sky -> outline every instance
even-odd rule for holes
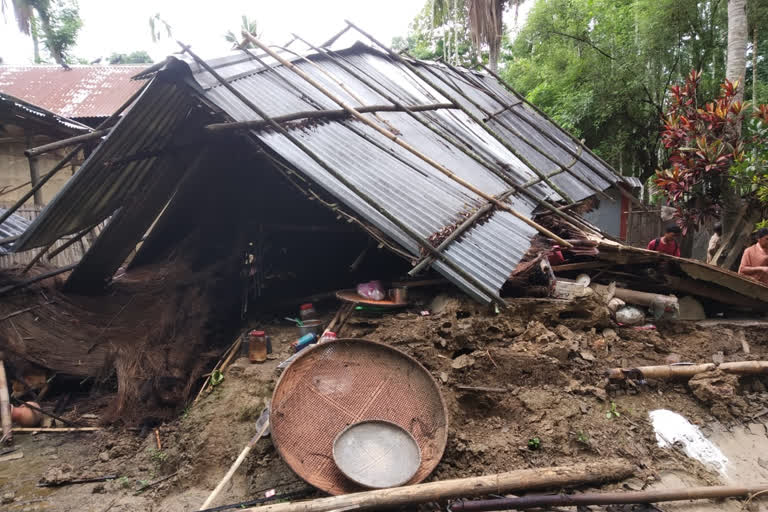
[[[243,14],[258,21],[263,40],[272,44],[285,44],[293,31],[313,43],[320,43],[343,28],[345,19],[349,19],[385,43],[390,44],[392,37],[406,34],[408,25],[423,5],[423,0],[389,0],[383,3],[365,0],[220,0],[213,2],[203,2],[196,0],[132,0],[128,2],[118,2],[114,0],[79,0],[80,13],[84,23],[73,55],[91,61],[115,52],[122,53],[145,50],[157,61],[179,50],[174,42],[167,39],[152,43],[148,21],[151,16],[157,13],[172,26],[174,38],[192,46],[201,56],[210,57],[226,53],[230,47],[223,37],[228,29],[240,34],[240,21]],[[0,16],[0,54],[5,64],[27,64],[32,62],[32,39],[20,34],[12,18],[4,20]]]

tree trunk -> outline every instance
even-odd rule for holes
[[[45,37],[44,40],[46,47],[56,63],[66,69],[70,69],[65,60],[60,47],[56,45],[56,38],[50,22],[50,17],[47,12],[38,10],[38,13],[40,17],[41,26]]]
[[[753,37],[752,60],[752,76],[753,80],[752,89],[752,105],[753,111],[757,106],[757,82],[758,78],[757,71],[757,66],[758,58],[757,60],[758,42],[758,30],[756,26],[753,31]]]
[[[30,31],[33,43],[33,48],[34,64],[40,64],[41,62],[39,47],[39,34],[38,32],[37,21],[34,15],[30,17]]]
[[[727,56],[726,79],[730,81],[740,81],[736,101],[742,101],[744,93],[744,81],[746,70],[746,55],[748,32],[748,26],[746,8],[747,0],[728,0],[728,33]]]
[[[744,95],[744,80],[746,73],[746,54],[748,34],[748,24],[746,8],[747,0],[728,0],[728,34],[726,72],[726,79],[733,82],[739,81],[735,101],[743,101]],[[735,229],[735,217],[740,206],[741,199],[731,185],[730,180],[726,176],[722,185],[723,205],[723,225],[725,230]],[[735,125],[740,137],[741,131],[741,122]],[[744,116],[740,113],[739,120]]]

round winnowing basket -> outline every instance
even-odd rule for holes
[[[333,444],[337,435],[351,424],[366,420],[382,420],[395,423],[411,434],[418,444],[421,452],[421,465],[408,484],[418,483],[427,477],[439,463],[447,442],[447,410],[437,384],[427,370],[411,357],[396,349],[380,343],[355,339],[342,339],[310,347],[286,369],[277,383],[273,396],[270,415],[272,440],[284,461],[303,479],[315,487],[334,495],[366,490],[346,478],[336,466],[333,459]]]

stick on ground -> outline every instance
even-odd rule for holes
[[[600,462],[567,466],[519,470],[484,476],[433,482],[402,487],[369,491],[293,503],[283,503],[245,509],[251,512],[327,512],[338,509],[361,510],[392,508],[404,505],[413,505],[460,497],[470,497],[534,489],[559,488],[563,487],[621,480],[634,474],[634,466],[629,462],[618,459],[607,459]]]

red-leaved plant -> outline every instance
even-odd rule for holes
[[[697,99],[697,91],[702,74],[694,70],[689,74],[683,86],[671,86],[668,109],[665,115],[661,139],[669,155],[669,168],[657,171],[655,181],[658,188],[678,211],[677,220],[683,229],[699,225],[709,217],[718,216],[722,203],[723,184],[727,181],[729,169],[733,163],[744,158],[744,146],[739,129],[744,103],[735,100],[738,83],[727,81],[721,85],[721,93],[717,99],[699,106]],[[762,110],[756,114],[763,113],[768,120],[768,110]]]

